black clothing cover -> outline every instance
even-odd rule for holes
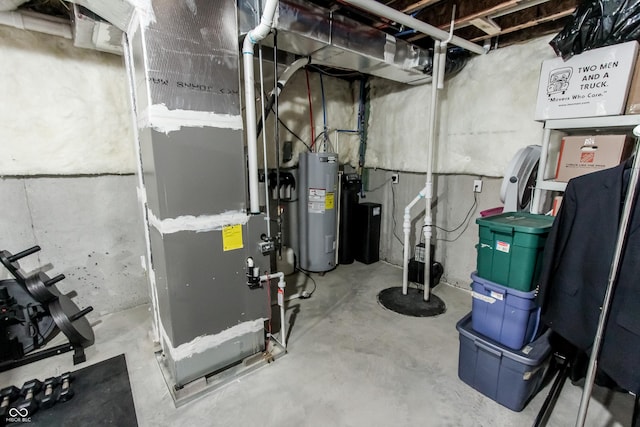
[[[545,248],[538,298],[542,311],[543,322],[582,351],[590,352],[596,332],[600,311],[608,281],[626,188],[625,163],[617,167],[581,176],[569,181],[560,210],[551,230]],[[636,207],[632,212],[627,243],[625,248],[598,363],[599,367],[623,388],[636,393],[640,393],[640,208]]]

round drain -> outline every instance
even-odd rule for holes
[[[413,288],[408,289],[407,295],[402,295],[402,287],[393,287],[381,291],[378,295],[378,300],[381,305],[390,310],[403,315],[415,317],[431,317],[439,315],[446,311],[446,305],[440,298],[432,293],[430,295],[429,301],[424,301],[424,296],[423,291]]]

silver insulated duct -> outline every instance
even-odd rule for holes
[[[144,187],[140,197],[146,202],[152,269],[150,273],[163,356],[161,364],[172,385],[179,386],[231,365],[264,349],[264,320],[267,316],[269,305],[265,288],[249,288],[245,268],[248,257],[252,257],[260,271],[268,271],[268,258],[257,249],[266,228],[264,215],[246,215],[246,172],[239,84],[239,53],[236,5],[234,0],[152,0],[155,19],[148,23],[140,22],[129,32],[125,55],[134,92],[142,175]]]
[[[77,4],[73,4],[72,7],[73,36],[74,46],[82,48],[98,50],[119,55],[123,54],[122,43],[123,32],[119,29],[87,9]]]
[[[349,69],[398,82],[412,84],[429,83],[432,77],[424,73],[425,66],[430,66],[430,56],[427,51],[383,32],[346,17],[334,15],[331,11],[302,0],[280,0],[275,28],[278,32],[278,49],[298,55],[312,57],[315,62],[325,65]],[[259,18],[260,0],[238,0],[240,29],[242,35],[255,26]],[[273,46],[272,37],[266,39],[263,44]]]

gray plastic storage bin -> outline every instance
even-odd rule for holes
[[[458,374],[460,379],[478,391],[502,405],[514,411],[521,411],[529,400],[539,389],[550,360],[551,350],[548,338],[551,331],[547,330],[543,335],[519,351],[509,349],[490,339],[480,335],[472,329],[471,312],[457,323],[456,327],[459,332],[460,347],[459,354]]]
[[[535,291],[525,292],[503,286],[482,278],[472,272],[471,277],[473,281],[472,326],[474,330],[512,349],[518,350],[531,340],[535,332],[538,321],[538,307],[535,301]]]

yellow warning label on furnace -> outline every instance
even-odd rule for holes
[[[326,194],[325,205],[325,209],[334,209],[334,193],[328,193]]]
[[[229,251],[243,248],[242,225],[224,226],[222,231],[223,247],[223,251]]]

